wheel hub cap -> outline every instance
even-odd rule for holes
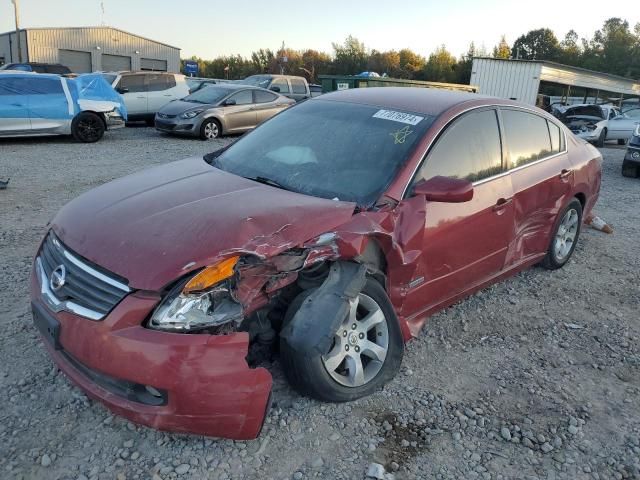
[[[572,208],[566,212],[559,226],[554,241],[554,252],[557,261],[562,262],[568,257],[574,245],[578,230],[578,221],[579,219],[578,212]]]

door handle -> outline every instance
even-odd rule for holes
[[[506,198],[508,199],[503,198],[499,198],[494,206],[492,207],[493,211],[499,212],[505,209],[508,205],[512,203],[513,198]]]
[[[560,174],[559,177],[562,179],[564,179],[570,176],[571,175],[573,170],[569,169],[563,169]]]
[[[163,94],[163,96],[167,97],[171,97],[174,95],[168,94]]]
[[[141,99],[145,99],[145,97],[143,96],[139,96],[135,98]]]

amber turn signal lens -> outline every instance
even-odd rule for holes
[[[206,268],[199,273],[188,282],[183,289],[183,293],[190,293],[204,290],[232,276],[234,272],[234,268],[239,259],[239,256],[234,256]]]

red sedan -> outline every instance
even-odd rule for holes
[[[242,439],[258,436],[269,405],[272,380],[260,353],[278,351],[288,380],[302,393],[325,401],[347,401],[368,395],[390,380],[400,367],[405,341],[418,334],[427,316],[492,283],[535,264],[556,270],[570,259],[579,236],[583,217],[589,213],[599,197],[601,156],[594,147],[578,139],[555,118],[537,109],[516,102],[441,90],[401,88],[349,90],[314,98],[281,113],[226,148],[203,157],[171,163],[105,184],[73,200],[58,213],[37,254],[31,283],[34,320],[55,363],[86,393],[132,421],[162,429]]]

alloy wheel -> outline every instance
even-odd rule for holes
[[[93,116],[88,116],[88,117],[81,119],[78,123],[77,127],[80,138],[84,141],[90,142],[98,140],[100,136],[101,126],[99,123],[101,121]]]
[[[326,370],[335,381],[347,387],[357,387],[367,384],[380,372],[386,358],[389,346],[389,332],[386,318],[380,306],[370,297],[362,293],[356,298],[351,300],[349,314],[336,333],[334,339],[334,343],[330,351],[321,358]]]
[[[213,139],[218,137],[219,131],[217,124],[214,122],[210,122],[205,125],[204,132],[204,136],[208,139]]]
[[[575,242],[578,230],[578,223],[579,217],[578,213],[575,209],[571,208],[565,214],[558,228],[554,241],[554,253],[557,261],[562,262],[567,258],[571,251]]]

